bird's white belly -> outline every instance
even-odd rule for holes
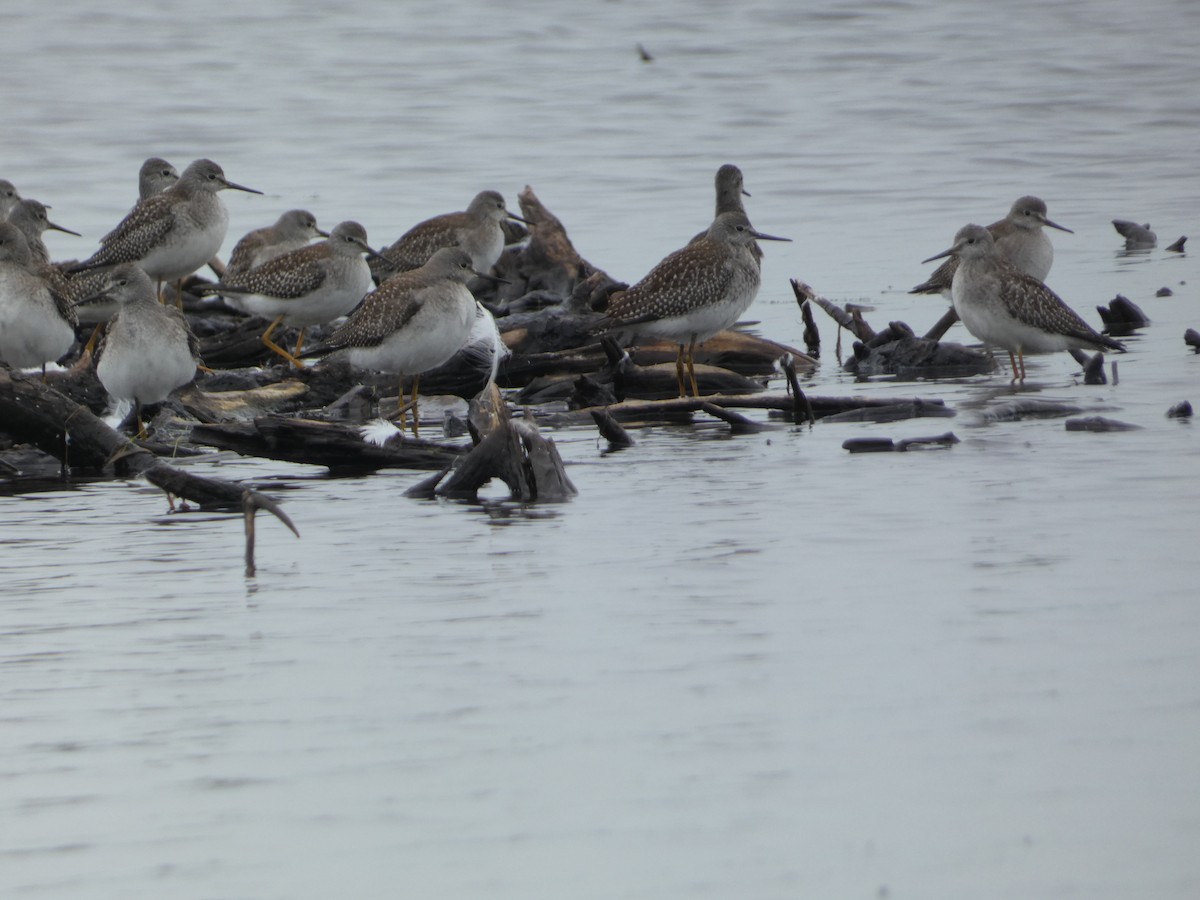
[[[34,277],[24,278],[0,277],[0,360],[15,368],[39,366],[56,360],[68,352],[74,341],[74,329],[58,312],[53,300],[46,289]]]
[[[157,403],[165,399],[174,389],[190,382],[195,374],[196,366],[183,334],[173,335],[164,343],[160,332],[150,333],[138,329],[122,328],[118,317],[106,342],[106,346],[97,365],[97,375],[108,393],[115,398],[135,400],[143,404]]]
[[[138,263],[152,279],[167,281],[177,280],[193,273],[216,256],[225,238],[228,225],[228,212],[219,200],[208,210],[212,214],[206,217],[202,225],[187,217],[179,222],[163,242],[145,254]]]
[[[228,299],[236,306],[246,312],[272,319],[280,315],[284,316],[283,325],[305,328],[327,323],[349,313],[372,287],[370,268],[360,256],[350,271],[330,278],[317,290],[298,298],[280,298],[263,295],[231,295]]]
[[[347,352],[348,361],[357,366],[394,374],[415,375],[441,365],[456,353],[467,341],[470,336],[475,317],[473,298],[466,302],[456,302],[451,310],[427,306],[420,311],[399,331],[391,334],[374,348],[350,348]],[[463,294],[470,297],[464,287]]]

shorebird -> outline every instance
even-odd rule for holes
[[[38,270],[22,232],[13,223],[0,223],[0,361],[16,368],[41,366],[44,377],[46,363],[54,361],[65,355],[74,342],[76,318],[65,296],[52,288],[51,282]]]
[[[366,231],[358,222],[346,221],[335,226],[326,240],[288,252],[240,275],[226,275],[221,281],[203,288],[204,293],[222,293],[245,312],[273,319],[261,339],[265,345],[298,368],[304,368],[299,356],[303,347],[304,331],[307,327],[325,323],[349,313],[372,287],[371,272],[362,255],[375,253],[368,244]],[[271,335],[282,324],[301,329],[295,352],[291,353],[271,341]]]
[[[134,401],[139,438],[146,434],[141,418],[143,405],[161,402],[175,389],[191,382],[197,370],[198,344],[182,313],[177,308],[157,303],[155,288],[146,272],[134,263],[122,263],[107,271],[97,296],[108,296],[120,305],[97,349],[96,374],[107,392],[115,399]]]
[[[161,193],[176,183],[180,177],[178,172],[173,165],[161,158],[153,157],[144,161],[139,172],[139,201],[143,200]]]
[[[107,235],[101,239],[101,247],[93,256],[72,268],[78,271],[127,262],[136,262],[151,278],[159,282],[179,280],[190,274],[213,258],[223,242],[228,227],[228,213],[217,192],[232,189],[258,194],[262,192],[228,181],[220,166],[208,159],[199,159],[190,164],[172,187],[141,202]]]
[[[924,261],[928,262],[950,256],[959,260],[952,282],[952,298],[954,307],[966,328],[983,343],[999,346],[1009,352],[1014,382],[1025,380],[1024,352],[1039,353],[1078,348],[1124,350],[1123,344],[1094,330],[1056,294],[1041,281],[1020,271],[1000,255],[995,239],[987,228],[972,224],[959,229],[951,248]]]
[[[714,217],[726,212],[737,212],[745,215],[745,211],[742,196],[752,196],[744,187],[744,178],[740,168],[732,164],[724,164],[717,171],[715,178],[716,203]],[[757,261],[762,259],[762,248],[755,243],[751,245],[751,251]],[[690,243],[694,243],[704,237],[708,231],[702,231],[693,237]]]
[[[529,224],[524,218],[507,210],[502,195],[496,191],[486,190],[477,194],[465,211],[439,215],[419,223],[381,252],[389,264],[373,266],[373,273],[382,279],[395,272],[414,269],[425,264],[439,248],[459,246],[468,253],[476,270],[485,274],[494,266],[504,249],[505,237],[500,223],[507,218]]]
[[[337,353],[354,366],[402,376],[399,395],[401,428],[404,420],[403,376],[413,376],[410,405],[413,411],[413,436],[419,435],[418,399],[420,374],[444,363],[468,342],[476,319],[477,301],[465,285],[475,277],[486,275],[475,268],[470,255],[462,248],[441,248],[420,268],[396,274],[382,283],[319,348],[313,348],[306,355]]]
[[[272,259],[305,247],[316,238],[328,238],[330,233],[319,229],[314,214],[304,209],[293,209],[282,214],[274,224],[253,230],[244,235],[235,245],[221,280],[227,282],[232,281]]]
[[[35,265],[50,265],[49,254],[41,235],[48,230],[55,230],[75,236],[80,236],[78,233],[52,222],[48,218],[47,207],[34,199],[22,199],[15,204],[8,217],[8,221],[22,231]]]
[[[1042,227],[1046,226],[1069,233],[1073,231],[1048,219],[1046,203],[1036,196],[1024,196],[1015,201],[1005,218],[986,226],[995,241],[997,251],[1001,257],[1020,271],[1040,281],[1044,281],[1052,265],[1054,254],[1053,246]],[[912,289],[909,294],[941,294],[950,300],[953,277],[958,264],[957,257],[952,257],[934,271],[928,279]]]
[[[14,185],[9,181],[5,179],[0,179],[0,221],[5,221],[12,210],[21,199]]]
[[[679,344],[676,367],[681,398],[687,393],[684,375],[685,358],[693,396],[699,395],[694,369],[694,347],[734,324],[754,300],[760,286],[760,266],[751,249],[756,240],[791,241],[756,231],[743,212],[726,212],[717,216],[703,238],[667,256],[640,281],[623,293],[614,295],[599,326],[601,330],[667,339]]]

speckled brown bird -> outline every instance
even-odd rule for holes
[[[396,272],[414,269],[425,264],[438,249],[445,247],[458,247],[466,251],[471,258],[473,267],[479,272],[487,274],[498,260],[504,248],[505,236],[500,223],[506,219],[529,223],[520,216],[507,210],[503,196],[496,191],[486,190],[477,194],[465,211],[439,215],[417,224],[381,253],[389,262],[372,265],[373,273],[381,279]]]
[[[394,275],[365,297],[362,303],[338,329],[319,347],[312,348],[307,355],[323,355],[337,352],[354,366],[413,378],[410,406],[413,410],[414,434],[418,434],[418,404],[420,374],[444,363],[468,341],[475,321],[477,304],[466,284],[483,273],[475,269],[469,254],[461,248],[441,248],[421,267]],[[400,399],[402,422],[404,408],[402,385]]]
[[[991,232],[982,226],[971,224],[959,229],[951,248],[924,261],[953,256],[959,263],[952,282],[952,298],[954,307],[966,328],[983,343],[998,346],[1008,351],[1015,381],[1025,381],[1024,353],[1041,353],[1078,348],[1125,351],[1123,344],[1094,330],[1056,294],[1041,281],[1020,271],[1000,256]]]
[[[152,278],[160,282],[181,279],[212,259],[223,243],[228,225],[228,212],[217,194],[222,190],[231,189],[258,194],[262,192],[229,181],[220,166],[210,160],[200,159],[190,164],[172,187],[141,202],[110,232],[102,238],[100,249],[88,259],[73,267],[75,271],[96,268],[123,262],[136,262]]]
[[[667,339],[679,344],[676,365],[680,396],[687,396],[684,375],[685,360],[693,396],[699,394],[694,369],[695,346],[734,324],[754,300],[761,283],[760,265],[750,249],[756,240],[791,241],[756,231],[743,212],[726,212],[717,216],[703,238],[667,256],[644,278],[628,290],[613,297],[597,330]]]
[[[140,412],[143,405],[162,401],[175,389],[191,382],[197,370],[198,343],[182,312],[174,307],[158,303],[154,286],[147,274],[135,264],[126,263],[114,267],[106,272],[99,294],[118,302],[118,310],[97,349],[97,376],[109,394],[115,399],[134,401],[139,435],[146,434]]]
[[[39,265],[49,265],[50,257],[42,236],[46,230],[55,230],[75,236],[81,236],[76,232],[72,231],[49,220],[47,207],[34,199],[22,199],[15,204],[8,217],[9,222],[20,229],[26,241],[34,262]]]
[[[16,368],[43,366],[64,356],[74,342],[76,318],[68,300],[52,286],[33,259],[23,234],[14,224],[0,222],[0,361]]]
[[[235,245],[230,255],[222,281],[229,282],[275,258],[307,246],[315,239],[329,237],[329,232],[319,229],[315,216],[307,210],[293,209],[284,213],[271,225],[252,230],[243,236]]]
[[[1015,201],[1005,218],[986,226],[996,244],[997,251],[1001,257],[1020,271],[1040,281],[1045,281],[1053,262],[1054,254],[1053,246],[1042,227],[1046,226],[1070,233],[1074,232],[1048,219],[1046,203],[1036,196],[1024,196]],[[958,265],[958,257],[952,257],[934,271],[927,280],[913,288],[909,294],[942,294],[949,299],[954,275]]]
[[[303,347],[304,329],[331,321],[351,311],[370,289],[372,282],[369,268],[362,255],[376,253],[369,247],[366,230],[358,222],[346,221],[335,226],[326,240],[288,252],[244,273],[225,276],[221,281],[204,287],[203,293],[221,293],[245,312],[273,319],[261,339],[266,346],[298,368],[304,367],[299,357]],[[271,335],[282,324],[301,329],[295,352],[291,353],[271,341]]]

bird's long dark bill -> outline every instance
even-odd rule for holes
[[[51,222],[47,221],[46,226],[48,229],[55,230],[75,236],[81,236],[81,234]]]
[[[506,212],[507,218],[518,221],[527,225],[534,225],[530,220],[526,219],[521,216],[511,212]]]
[[[72,303],[70,308],[75,308],[91,304],[100,301],[108,296],[108,288],[91,294]]]
[[[483,273],[476,270],[472,269],[473,274],[478,277],[496,284],[510,285],[513,283],[506,279],[486,273]]]
[[[771,235],[755,231],[752,231],[754,238],[758,240],[765,240],[787,242],[792,242],[791,238],[776,236]]]
[[[367,256],[373,258],[377,259],[386,264],[393,265],[393,261],[388,258],[380,252],[376,251],[368,246],[366,249]]]
[[[264,193],[258,190],[225,180],[224,184],[226,188],[261,195]]]
[[[957,248],[955,246],[936,255],[930,257],[922,261],[922,264],[928,263],[938,259],[941,259],[952,255]]]
[[[1060,225],[1048,219],[1043,218],[1043,224],[1050,227],[1069,233],[1074,233],[1073,230]]]
[[[321,229],[317,229],[316,232],[320,237],[325,238],[330,237],[330,233]]]

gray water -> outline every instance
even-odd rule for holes
[[[1050,284],[1088,319],[1119,291],[1151,315],[1107,386],[1085,386],[1066,353],[1033,358],[1025,397],[1063,401],[1143,428],[1120,434],[1067,433],[1060,418],[1011,421],[994,416],[1013,395],[1005,375],[936,382],[855,381],[838,372],[828,318],[821,367],[805,385],[810,394],[944,398],[957,418],[791,428],[732,438],[717,424],[640,430],[634,449],[609,454],[590,428],[553,433],[581,494],[565,505],[465,504],[404,499],[417,473],[330,480],[318,468],[216,455],[188,464],[199,473],[252,482],[284,500],[303,537],[261,520],[256,579],[243,577],[241,520],[220,514],[167,515],[165,498],[143,482],[99,484],[0,499],[0,896],[39,898],[865,898],[1194,897],[1200,894],[1200,615],[1194,572],[1199,445],[1195,427],[1164,412],[1197,394],[1200,363],[1181,335],[1199,324],[1197,258],[1160,249],[1196,229],[1200,5],[1191,2],[797,3],[361,4],[349,9],[277,0],[259,4],[155,4],[108,10],[72,1],[7,12],[2,175],[86,237],[49,236],[56,258],[84,256],[133,201],[141,159],[210,157],[265,198],[230,193],[230,240],[300,205],[326,225],[355,217],[378,244],[490,187],[514,198],[527,183],[566,225],[580,253],[618,278],[634,280],[708,222],[717,165],[742,166],[755,226],[796,240],[767,247],[755,331],[799,346],[802,328],[787,278],[925,330],[945,303],[907,295],[962,224],[998,220],[1018,195],[1036,193],[1075,235],[1058,233]],[[925,436],[952,429],[963,442],[948,451],[850,456],[840,446],[850,436]],[[1109,219],[1150,221],[1160,248],[1127,255]]]

